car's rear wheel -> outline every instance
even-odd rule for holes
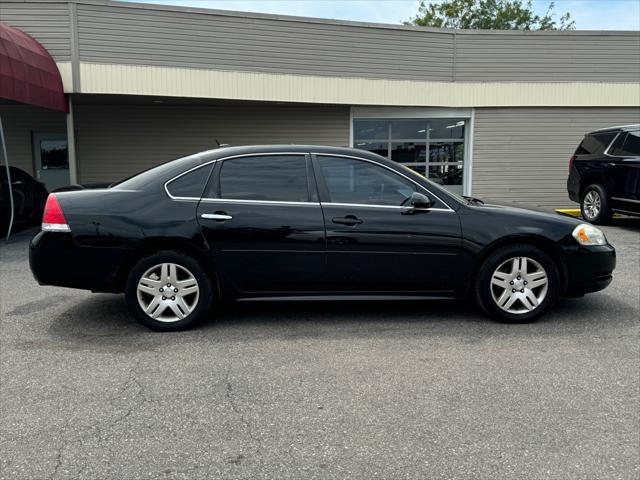
[[[612,212],[610,208],[609,201],[606,192],[602,186],[598,184],[592,184],[585,188],[581,197],[581,209],[582,217],[589,222],[595,224],[603,224],[610,220],[612,216]]]
[[[476,295],[482,308],[495,319],[508,323],[527,323],[535,320],[545,313],[558,297],[559,285],[559,275],[555,264],[551,258],[541,250],[531,245],[522,244],[509,246],[500,249],[489,256],[479,270],[476,280]]]
[[[138,321],[149,328],[159,331],[176,331],[190,328],[205,318],[212,301],[211,282],[207,274],[197,260],[188,255],[173,251],[161,251],[143,258],[134,266],[129,275],[125,290],[127,303]]]

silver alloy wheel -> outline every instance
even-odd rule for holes
[[[588,219],[593,219],[597,217],[600,212],[601,208],[601,200],[600,196],[598,192],[594,190],[589,190],[585,196],[583,200],[583,210]]]
[[[184,319],[197,307],[199,296],[199,288],[197,280],[191,272],[180,265],[172,263],[163,263],[154,266],[147,270],[140,278],[137,289],[137,297],[139,305],[150,318],[162,322],[174,322]]]
[[[498,307],[511,314],[521,314],[533,311],[540,305],[546,296],[549,283],[546,271],[537,261],[528,257],[514,257],[503,262],[492,274],[490,287],[493,299]]]

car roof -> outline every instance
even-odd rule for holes
[[[203,152],[199,154],[207,160],[211,160],[230,156],[267,153],[271,154],[278,153],[309,153],[339,155],[356,156],[379,160],[383,158],[376,154],[363,150],[346,147],[325,146],[317,145],[276,144],[272,145],[227,146]]]
[[[626,131],[635,130],[640,128],[640,124],[629,124],[631,125],[616,126],[612,127],[608,127],[596,130],[588,133],[593,133],[597,133],[609,131]]]

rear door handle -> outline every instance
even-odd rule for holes
[[[336,217],[332,218],[332,222],[337,224],[341,224],[351,226],[358,224],[362,224],[363,220],[357,218],[356,216],[352,215],[348,215],[344,217]]]
[[[206,219],[221,221],[231,220],[233,217],[223,212],[216,212],[218,213],[209,214],[205,213],[201,214],[201,218]]]

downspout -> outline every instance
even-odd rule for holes
[[[0,141],[2,144],[2,149],[5,165],[7,176],[7,183],[9,191],[11,209],[10,207],[10,220],[9,225],[6,236],[6,241],[8,243],[14,219],[14,209],[15,211],[13,191],[7,152],[4,131],[1,116],[0,117]]]

